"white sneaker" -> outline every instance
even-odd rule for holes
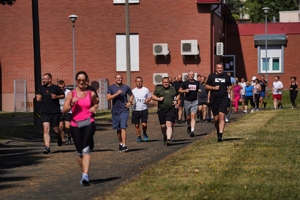
[[[225,122],[228,123],[229,121],[227,117],[225,117]]]
[[[243,110],[244,113],[247,113],[247,110]]]
[[[254,109],[251,109],[251,112],[254,112]]]

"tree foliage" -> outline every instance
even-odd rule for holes
[[[270,9],[267,16],[268,17],[268,21],[272,21],[273,20],[273,16],[275,16],[277,21],[279,18],[279,11],[287,11],[298,10],[299,8],[297,2],[297,0],[247,0],[245,3],[244,7],[247,12],[250,16],[251,21],[254,22],[264,22],[265,20],[265,15],[263,10],[261,9],[264,7],[269,7]]]
[[[16,0],[0,0],[0,4],[3,5],[10,5],[14,4]]]

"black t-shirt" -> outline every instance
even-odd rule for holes
[[[174,87],[177,93],[179,93],[179,89],[181,86],[183,82],[184,81],[177,82],[179,81],[174,81],[173,83],[173,87]],[[182,93],[180,93],[180,99],[183,100],[184,96],[184,94]]]
[[[40,111],[42,113],[51,114],[60,113],[60,108],[59,99],[52,99],[51,94],[60,95],[64,95],[64,91],[58,86],[53,84],[48,87],[48,86],[41,85],[36,94],[41,94],[42,96],[41,106]]]
[[[219,85],[220,86],[219,90],[211,90],[211,101],[215,101],[213,100],[221,97],[228,96],[228,91],[227,93],[228,87],[229,86],[233,85],[231,83],[230,77],[226,74],[228,73],[224,73],[220,75],[213,73],[208,76],[208,78],[206,84],[211,86],[215,86]]]
[[[265,92],[266,90],[266,86],[263,81],[260,80],[259,83],[261,86],[261,92]],[[264,82],[267,83],[267,81]]]
[[[199,87],[199,82],[195,80],[192,81],[188,80],[184,82],[183,82],[181,86],[182,90],[189,89],[189,92],[187,93],[185,93],[185,100],[188,101],[193,101],[197,100],[197,94]]]
[[[95,88],[89,85],[87,85],[86,89],[91,91],[95,92],[97,99],[98,97],[98,96],[97,92]]]

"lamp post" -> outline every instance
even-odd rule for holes
[[[75,40],[75,22],[78,16],[74,14],[70,15],[69,17],[73,25],[72,28],[72,39],[73,55],[73,77],[74,89],[76,86],[76,79],[75,81],[76,77],[75,79],[76,73],[76,55]]]
[[[268,13],[270,9],[269,7],[265,7],[261,9],[264,11],[265,17],[265,60],[266,58],[265,62],[266,76],[266,81],[268,85],[268,68],[269,66],[267,53],[268,45],[267,32],[268,34],[268,25],[267,27],[268,18],[267,20]],[[266,85],[266,92],[268,92],[268,88]]]

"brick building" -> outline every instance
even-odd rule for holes
[[[52,74],[54,82],[62,78],[68,84],[73,84],[73,73],[72,24],[68,16],[72,14],[79,15],[75,24],[76,71],[83,70],[87,72],[92,82],[97,82],[101,79],[107,79],[109,84],[114,83],[114,77],[116,73],[121,73],[124,78],[124,83],[128,83],[126,78],[125,41],[125,9],[124,0],[99,0],[88,2],[83,0],[69,1],[50,1],[24,0],[18,1],[12,6],[0,6],[0,25],[1,29],[0,46],[0,110],[7,111],[13,111],[15,107],[15,87],[14,80],[26,80],[26,100],[20,103],[26,104],[29,111],[33,111],[33,101],[36,81],[34,68],[36,56],[40,56],[41,68],[41,75],[47,72]],[[224,20],[229,13],[220,0],[198,0],[194,1],[180,0],[154,0],[150,1],[134,0],[129,0],[130,19],[131,73],[130,85],[134,86],[134,78],[141,75],[144,79],[144,85],[153,91],[160,75],[167,75],[172,77],[193,70],[198,74],[206,76],[213,71],[214,62],[220,61],[229,62],[231,71],[231,57],[216,56],[216,42],[222,42],[225,46],[225,55],[234,55],[236,62],[235,75],[249,78],[259,73],[257,47],[255,43],[255,34],[264,34],[263,24],[257,24],[255,29],[246,27],[252,24],[239,24],[227,26]],[[270,33],[275,33],[279,30],[288,37],[284,50],[284,70],[281,74],[285,86],[287,86],[289,77],[294,74],[295,64],[293,59],[300,48],[295,45],[299,42],[300,32],[299,28],[291,30],[289,23],[283,29],[279,22],[271,25],[278,28],[272,29],[270,24]],[[32,42],[38,37],[34,34],[33,17],[33,7],[38,5],[39,44]],[[40,51],[33,51],[37,44]],[[292,27],[300,25],[296,23]],[[155,49],[157,45],[161,48]]]

